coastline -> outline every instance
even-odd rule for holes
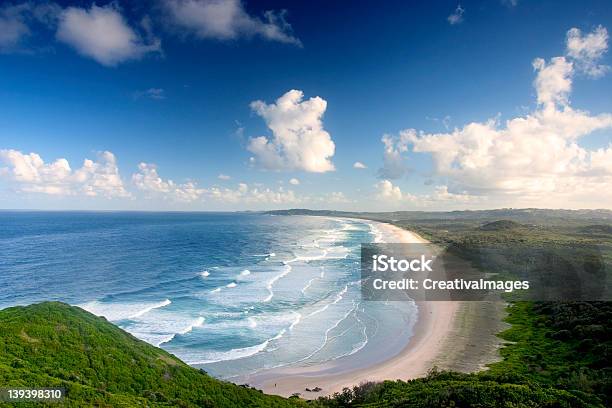
[[[332,394],[340,391],[345,387],[351,387],[367,381],[406,380],[424,376],[433,367],[469,372],[481,369],[488,363],[495,361],[501,343],[495,334],[501,330],[501,308],[498,302],[484,307],[476,304],[485,302],[466,302],[437,301],[433,302],[417,302],[418,316],[413,329],[413,334],[401,351],[385,360],[363,368],[354,369],[343,367],[340,361],[333,366],[323,364],[307,367],[288,367],[266,370],[243,379],[250,385],[262,390],[266,393],[288,397],[295,393],[300,393],[302,398],[312,399]],[[376,226],[384,230],[385,235],[393,237],[396,243],[427,243],[423,238],[412,232],[390,224],[377,222]],[[308,392],[304,389],[321,387],[320,392]],[[465,353],[468,349],[473,353]]]

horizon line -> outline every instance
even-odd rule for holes
[[[402,212],[415,213],[442,213],[465,212],[479,212],[508,210],[517,211],[533,210],[546,211],[590,211],[594,212],[599,211],[612,212],[612,209],[604,208],[554,208],[532,207],[500,207],[498,208],[474,209],[448,210],[404,210],[382,211],[350,210],[322,209],[298,208],[255,210],[235,210],[231,211],[215,210],[165,210],[111,209],[51,209],[29,208],[0,208],[0,212],[89,212],[93,213],[98,212],[109,212],[152,213],[213,213],[222,214],[249,213],[261,213],[291,211],[335,212],[344,213],[370,213],[385,214]]]

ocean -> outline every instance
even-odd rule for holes
[[[232,379],[279,367],[310,366],[350,360],[354,366],[370,364],[401,349],[411,335],[417,312],[416,305],[408,302],[363,302],[360,297],[359,276],[360,243],[385,242],[388,238],[375,222],[349,219],[300,216],[276,216],[252,213],[47,212],[2,211],[0,215],[0,308],[49,300],[57,300],[76,305],[105,318],[142,340],[171,352],[186,362],[221,378]]]

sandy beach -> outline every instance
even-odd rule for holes
[[[414,327],[414,333],[402,351],[386,360],[364,368],[343,370],[342,366],[337,364],[332,368],[325,364],[307,367],[291,367],[267,370],[247,378],[250,385],[263,390],[265,393],[289,396],[299,392],[303,398],[315,398],[340,391],[345,387],[351,387],[366,381],[377,381],[401,379],[405,380],[423,376],[434,366],[443,369],[451,369],[466,372],[476,371],[483,368],[486,364],[497,359],[500,340],[494,335],[503,329],[501,321],[503,310],[503,304],[499,302],[465,302],[437,301],[433,302],[418,302],[418,319]],[[377,223],[378,228],[383,229],[388,242],[405,243],[426,243],[427,241],[414,233],[389,224]],[[316,387],[322,388],[320,392],[307,392],[306,388],[312,389]]]

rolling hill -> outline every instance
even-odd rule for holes
[[[13,307],[0,310],[0,383],[4,387],[64,387],[68,394],[61,406],[74,407],[92,406],[105,407],[278,407],[294,407],[304,405],[301,401],[266,395],[257,390],[232,384],[215,379],[203,372],[187,365],[173,355],[139,340],[105,320],[79,308],[58,302],[46,302],[23,307]],[[19,406],[40,406],[40,403],[24,403]],[[50,402],[49,406],[58,406]]]

